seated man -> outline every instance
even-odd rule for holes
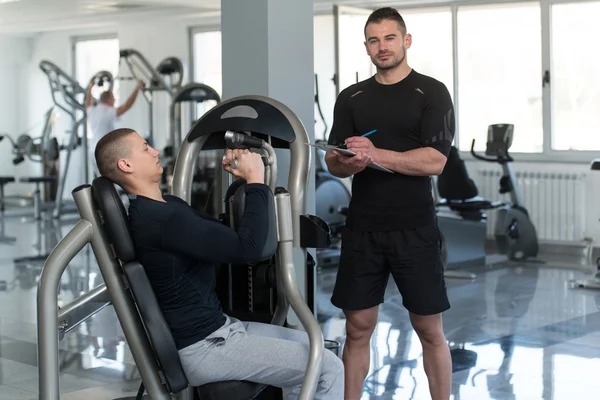
[[[131,129],[116,129],[101,138],[95,150],[95,157],[101,175],[120,185],[132,198],[129,209],[130,224],[138,260],[143,265],[152,284],[162,311],[172,333],[189,383],[194,386],[225,380],[246,380],[283,388],[290,398],[297,398],[308,362],[309,346],[307,333],[274,325],[240,321],[223,313],[215,290],[215,264],[256,261],[267,240],[267,198],[272,194],[264,182],[264,166],[259,155],[245,150],[228,150],[223,164],[226,171],[247,181],[245,210],[237,232],[204,213],[193,209],[184,201],[172,195],[162,196],[159,186],[162,170],[158,157],[159,152],[148,145],[142,137]],[[344,384],[343,363],[334,353],[325,350],[322,371],[317,390],[317,398],[342,400]],[[229,165],[233,159],[237,159],[237,169],[231,169]]]

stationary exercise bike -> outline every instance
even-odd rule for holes
[[[486,156],[479,155],[474,151],[475,139],[472,140],[471,153],[478,160],[499,163],[502,167],[503,175],[500,179],[500,193],[510,193],[511,203],[497,208],[497,218],[494,233],[499,252],[506,255],[511,260],[522,260],[536,257],[538,253],[538,241],[536,229],[530,219],[528,211],[525,207],[511,164],[514,160],[509,154],[509,149],[512,143],[514,128],[514,124],[495,124],[488,127],[488,139],[485,152]]]

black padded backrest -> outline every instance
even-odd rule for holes
[[[228,217],[232,218],[233,222],[233,227],[236,231],[239,225],[239,221],[244,212],[245,206],[245,189],[246,185],[243,180],[236,180],[231,185],[226,193],[227,211]],[[275,206],[275,202],[273,194],[269,191],[270,195],[268,198],[268,221],[269,225],[268,232],[268,236],[264,247],[260,257],[258,260],[250,260],[253,261],[262,261],[268,259],[274,255],[277,250],[278,245]]]
[[[440,197],[449,201],[460,201],[470,199],[478,196],[478,190],[474,182],[470,178],[466,167],[464,161],[460,158],[458,150],[452,145],[443,171],[438,177],[437,182],[438,190]]]
[[[142,265],[134,261],[124,265],[123,268],[131,289],[135,301],[148,335],[156,357],[160,365],[169,389],[172,393],[176,393],[188,387],[188,382],[182,367],[178,352],[170,330],[162,313],[147,275]]]
[[[106,178],[100,177],[94,180],[92,184],[93,195],[102,217],[108,240],[113,246],[118,257],[123,263],[123,269],[137,308],[158,362],[165,377],[167,386],[172,393],[176,393],[188,387],[188,382],[182,367],[177,349],[169,327],[161,311],[150,281],[142,265],[136,261],[135,250],[130,231],[128,217],[123,204],[112,182]]]
[[[100,208],[109,239],[115,250],[117,257],[124,263],[130,262],[136,259],[134,246],[128,222],[128,217],[123,204],[117,192],[114,187],[114,183],[105,177],[97,177],[92,184],[92,191],[96,202]]]

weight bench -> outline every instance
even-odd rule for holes
[[[107,240],[112,246],[121,264],[130,290],[164,378],[166,386],[171,393],[178,393],[189,387],[188,382],[182,367],[172,334],[163,316],[149,280],[142,265],[136,261],[135,249],[132,239],[126,211],[120,198],[111,181],[103,177],[99,177],[92,182],[92,190],[95,201],[99,208],[107,234]],[[254,399],[269,386],[245,381],[224,381],[207,384],[196,388],[201,400],[243,400]],[[143,383],[139,393],[144,392]]]
[[[35,183],[35,191],[33,192],[34,206],[34,220],[41,220],[41,207],[42,205],[40,184],[45,183],[55,182],[57,178],[54,176],[44,176],[40,177],[21,177],[19,180],[20,183]]]

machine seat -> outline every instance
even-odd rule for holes
[[[22,183],[47,183],[56,181],[57,177],[55,176],[41,176],[37,177],[21,177],[19,181]]]
[[[438,202],[438,206],[446,206],[455,211],[461,212],[462,211],[487,210],[497,208],[506,204],[502,202],[492,202],[483,198],[479,197],[475,197],[471,199],[461,200],[444,200],[439,203]]]
[[[440,196],[443,200],[436,205],[448,207],[452,210],[460,213],[465,217],[470,218],[480,214],[479,211],[493,209],[505,205],[505,203],[499,202],[492,202],[479,196],[477,187],[474,181],[470,178],[464,162],[460,157],[458,148],[451,146],[443,172],[438,176],[437,183],[438,191]]]
[[[148,277],[142,265],[136,261],[135,249],[131,235],[127,214],[120,198],[112,182],[104,177],[97,177],[92,184],[93,194],[101,212],[108,235],[108,240],[113,247],[117,256],[123,264],[123,268],[139,313],[170,392],[177,393],[187,388],[189,384],[182,367],[177,349],[169,327],[162,313]],[[268,386],[261,384],[243,381],[225,381],[207,384],[196,388],[201,399],[217,400],[244,400],[253,399]]]
[[[203,385],[197,388],[197,392],[199,396],[200,400],[246,400],[255,399],[261,392],[267,388],[267,385],[245,381],[223,381],[221,382],[216,382]]]

